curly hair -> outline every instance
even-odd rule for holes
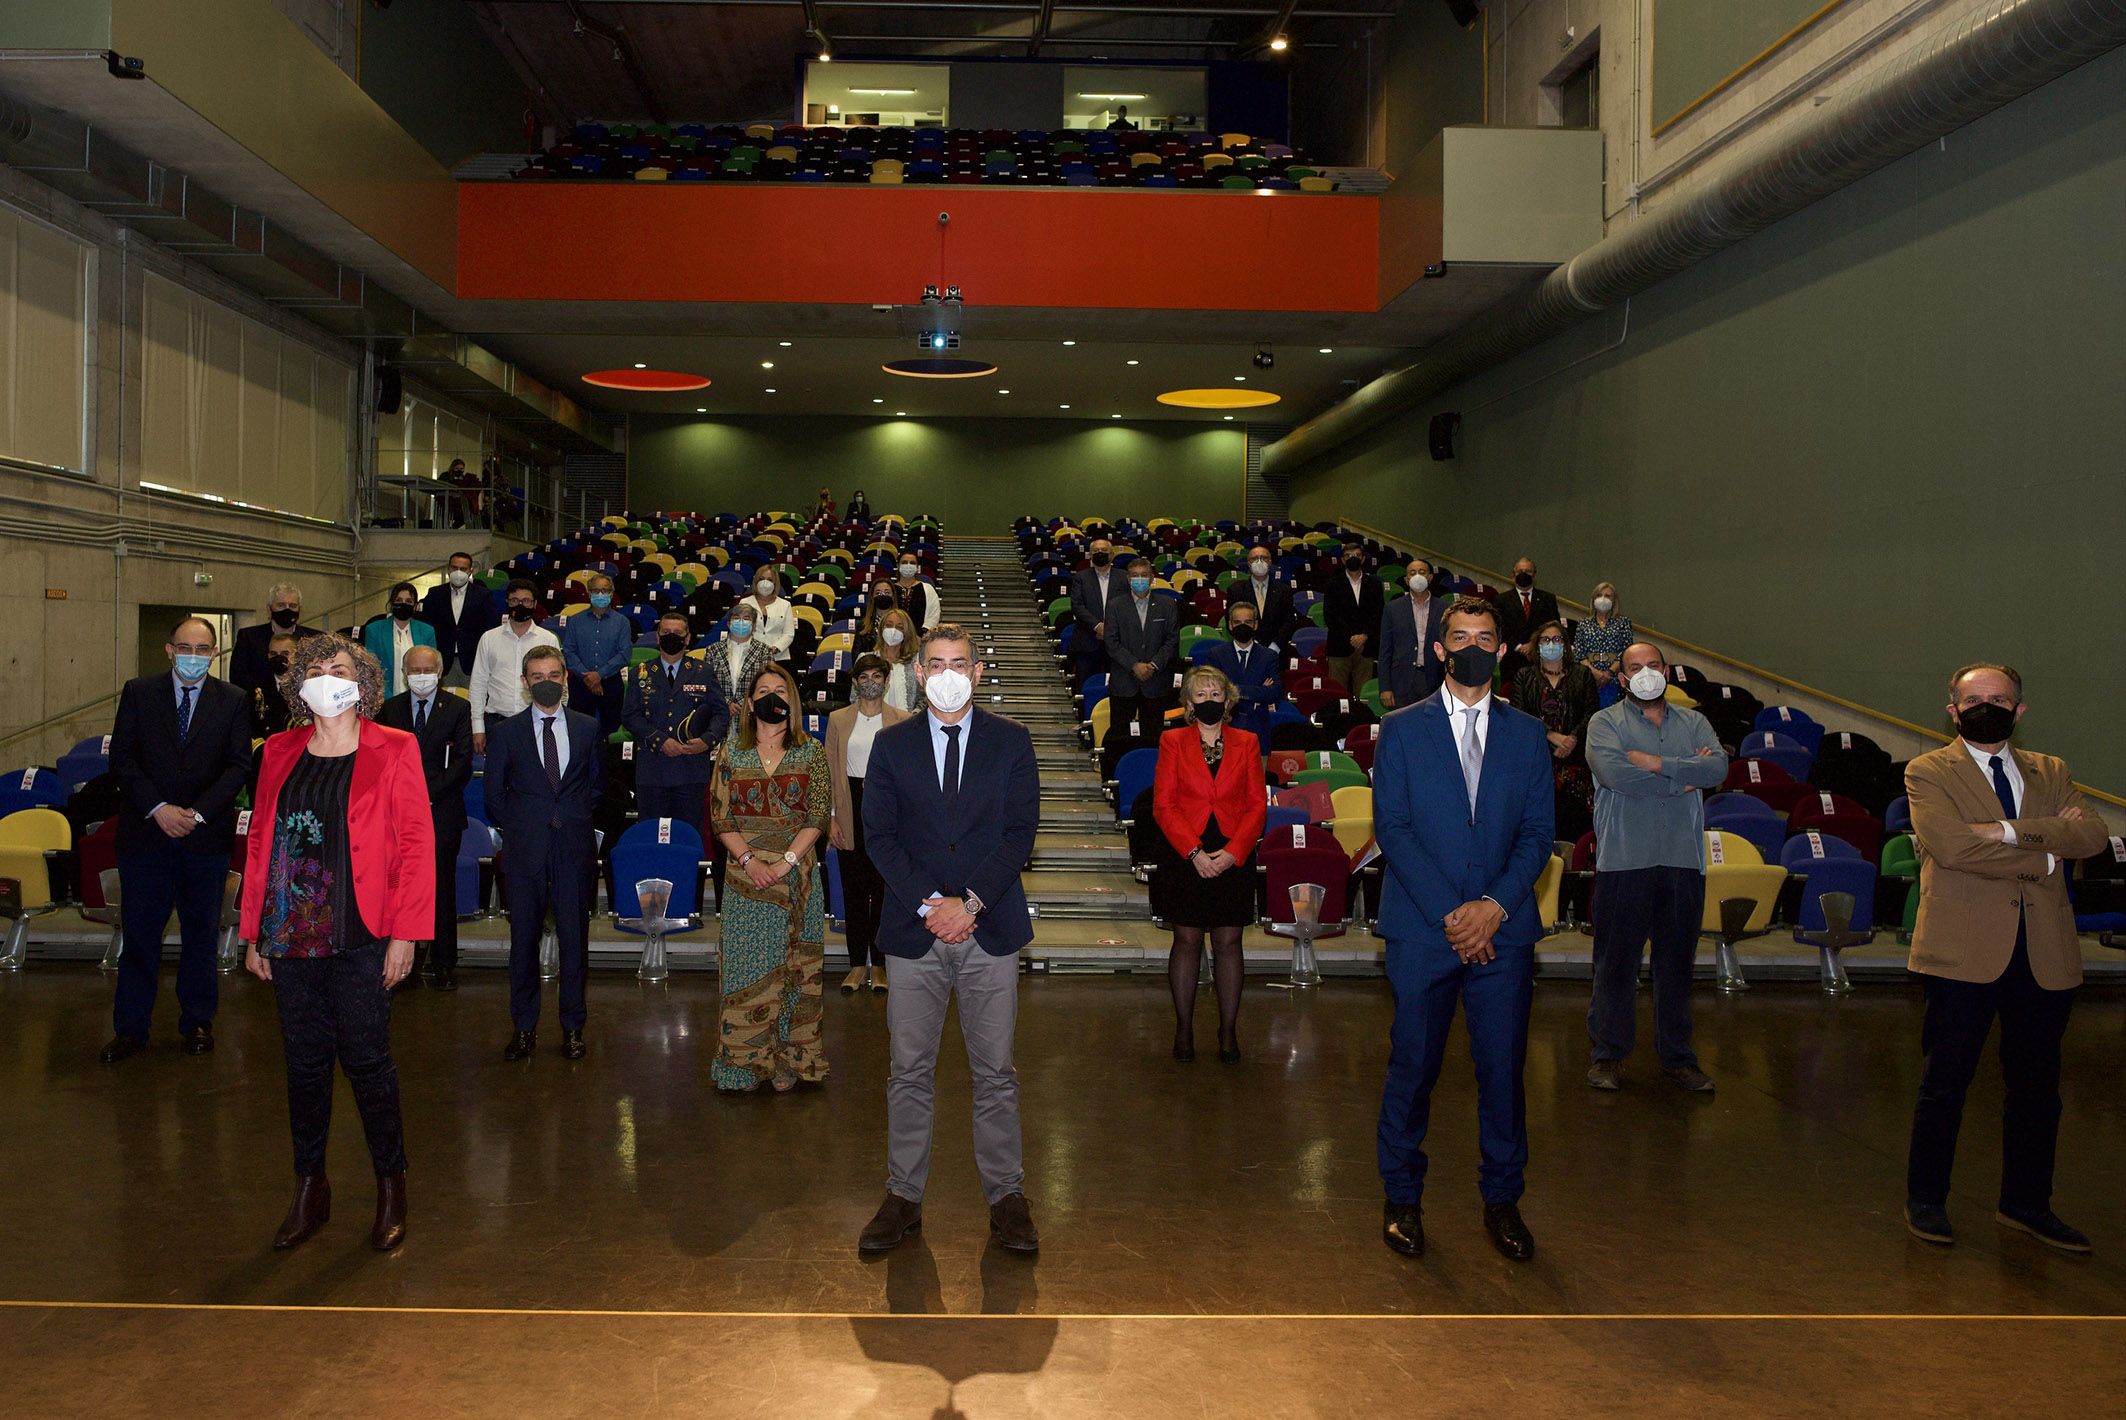
[[[337,633],[326,633],[299,639],[290,654],[290,664],[280,681],[280,691],[293,716],[308,717],[309,709],[301,696],[301,688],[311,668],[340,654],[346,654],[354,666],[361,697],[356,709],[363,718],[373,718],[384,697],[384,679],[382,670],[376,658],[357,642]]]
[[[1183,677],[1179,693],[1186,709],[1190,698],[1201,685],[1209,684],[1218,690],[1229,709],[1235,708],[1239,700],[1238,691],[1229,677],[1218,667],[1206,664],[1199,664],[1190,668]]]

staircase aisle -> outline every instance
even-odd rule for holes
[[[1041,781],[1041,819],[1031,862],[1021,881],[1040,921],[1150,923],[1147,890],[1131,876],[1126,839],[1102,790],[1095,760],[1079,741],[1076,710],[1052,640],[1031,597],[1015,540],[1008,537],[947,536],[940,551],[944,615],[977,635],[977,651],[986,668],[977,702],[1026,726],[1033,737]],[[1082,931],[1087,943],[1098,940],[1096,928]],[[1045,946],[1062,934],[1040,931]]]

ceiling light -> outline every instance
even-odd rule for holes
[[[680,392],[707,388],[711,382],[708,377],[686,372],[651,370],[640,364],[628,369],[593,370],[580,377],[585,383],[604,388],[638,392]]]
[[[879,96],[911,96],[918,92],[914,89],[902,88],[852,88],[847,91],[852,94]]]
[[[818,54],[818,62],[823,64],[831,62],[832,57],[831,52],[823,48]]]
[[[1074,340],[1065,340],[1061,343],[1067,347],[1075,346],[1077,342]]]
[[[1126,361],[1126,364],[1130,366],[1137,366],[1140,362],[1136,359],[1131,359]]]
[[[706,407],[697,407],[695,412],[700,413],[707,413]]]
[[[772,395],[778,392],[777,388],[771,387],[764,389],[764,393]]]
[[[875,404],[881,404],[884,402],[882,397],[874,397],[871,402]]]
[[[788,340],[779,341],[778,343],[780,347],[787,348],[791,347],[792,342]]]
[[[949,357],[901,359],[887,362],[880,367],[883,372],[899,376],[932,379],[959,379],[983,377],[997,372],[997,366],[990,362],[977,359]]]
[[[647,365],[641,362],[633,364],[632,368],[639,370],[646,369]]]
[[[1286,36],[1280,34],[1271,40],[1268,47],[1274,52],[1284,52],[1289,47],[1289,42]]]
[[[1003,388],[996,391],[1000,395],[1009,395],[1011,391],[1007,388]]]
[[[774,369],[774,361],[761,361],[761,368],[766,369]]]
[[[1059,404],[1058,408],[1062,410],[1067,410],[1071,408],[1071,405],[1067,403]]]
[[[1325,355],[1332,354],[1334,350],[1330,347],[1320,347],[1318,353]]]
[[[895,417],[906,417],[906,411],[895,411]]]
[[[1116,100],[1121,101],[1142,100],[1148,97],[1145,93],[1100,93],[1080,91],[1076,97],[1095,100]]]
[[[1158,402],[1175,407],[1224,410],[1257,407],[1278,403],[1281,397],[1265,389],[1238,390],[1227,387],[1209,387],[1166,391],[1157,396]]]
[[[1116,413],[1109,416],[1114,420],[1118,420],[1122,418],[1122,414]]]
[[[1222,416],[1224,421],[1229,422],[1234,420],[1236,416],[1229,414]]]
[[[1233,376],[1234,382],[1245,382],[1247,377],[1239,375]]]

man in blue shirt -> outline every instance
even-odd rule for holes
[[[632,624],[625,616],[612,610],[613,586],[611,578],[601,573],[589,579],[590,610],[566,616],[559,637],[571,680],[571,708],[597,719],[602,735],[610,736],[621,724],[624,687],[622,675],[630,659],[634,636]]]

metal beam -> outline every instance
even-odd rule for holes
[[[1042,44],[1048,37],[1054,14],[1055,7],[1051,0],[1040,0],[1036,17],[1028,42],[1026,53],[1028,58],[1037,57]]]
[[[1297,0],[1282,0],[1280,7],[1271,21],[1256,37],[1238,51],[1243,57],[1268,48],[1274,40],[1281,36],[1288,37],[1288,27],[1294,16],[1297,6]]]
[[[666,122],[666,114],[653,84],[640,62],[623,28],[616,25],[610,27],[585,15],[578,0],[566,0],[567,7],[576,25],[583,31],[613,45],[615,56],[642,96],[646,110],[653,121]]]

